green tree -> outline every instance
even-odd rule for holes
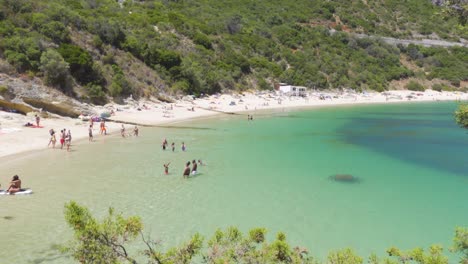
[[[455,119],[458,124],[463,127],[468,129],[468,104],[460,104],[455,114]],[[464,233],[461,231],[460,230],[460,234],[464,234],[465,237],[465,253],[468,254],[468,248],[467,250],[468,245],[467,238],[466,238],[468,235],[467,236],[468,231],[464,229]]]
[[[40,69],[44,75],[46,84],[54,86],[58,86],[60,88],[64,91],[66,91],[69,80],[69,65],[58,52],[52,49],[48,49],[41,55],[40,64]]]
[[[78,82],[82,84],[86,84],[92,82],[98,83],[102,83],[102,78],[99,73],[94,70],[93,65],[93,60],[91,56],[88,52],[81,48],[75,45],[69,44],[62,44],[58,49],[58,51],[69,65],[71,74]]]
[[[455,233],[455,238],[454,236],[452,251],[459,253],[462,255],[460,261],[460,263],[464,264],[468,264],[468,228],[462,227],[457,227]],[[464,124],[468,125],[468,106],[465,105],[465,119],[466,123]],[[468,129],[468,126],[464,126],[467,127]]]
[[[106,95],[101,86],[99,85],[94,84],[90,84],[86,86],[90,100],[92,103],[102,105],[106,103],[107,101]]]
[[[75,238],[72,242],[62,249],[66,252],[71,253],[71,256],[82,263],[121,263],[121,261],[126,261],[130,263],[137,263],[134,259],[130,257],[125,247],[127,243],[134,240],[140,233],[143,227],[140,217],[134,217],[124,218],[121,214],[115,213],[114,209],[110,208],[107,216],[103,221],[99,221],[92,216],[88,209],[79,205],[75,202],[71,201],[65,205],[65,219],[74,232]]]

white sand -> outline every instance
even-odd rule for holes
[[[109,119],[121,122],[151,125],[161,125],[189,119],[215,115],[221,112],[243,112],[255,115],[256,110],[277,109],[299,107],[327,106],[349,104],[389,103],[402,102],[458,100],[468,100],[468,93],[454,92],[439,92],[428,90],[424,92],[398,91],[389,91],[385,93],[353,93],[311,92],[307,98],[297,97],[291,97],[274,93],[245,93],[237,95],[222,95],[193,100],[182,100],[173,104],[144,101],[137,102],[133,101],[127,105],[114,105],[94,108],[97,114],[107,111],[106,109],[113,108],[116,113]],[[64,128],[71,131],[73,139],[73,148],[80,148],[76,140],[88,137],[88,130],[89,122],[78,119],[64,118],[41,118],[41,124],[45,128],[32,128],[23,126],[28,122],[35,124],[34,116],[26,116],[4,112],[0,112],[0,157],[11,155],[27,151],[46,148],[49,141],[49,129],[53,128],[57,132]],[[108,131],[118,135],[121,123],[107,122]],[[104,136],[99,134],[99,122],[94,127],[94,136],[96,140]],[[126,124],[126,128],[129,132],[133,126]],[[58,140],[56,146],[60,146]]]

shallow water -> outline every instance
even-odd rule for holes
[[[307,246],[312,254],[324,259],[330,250],[351,246],[364,256],[374,252],[382,257],[389,246],[397,246],[405,249],[437,243],[450,246],[455,226],[468,226],[468,133],[454,124],[452,114],[456,106],[452,103],[420,103],[326,108],[256,115],[253,123],[240,116],[224,116],[214,119],[189,122],[167,128],[142,128],[140,138],[98,137],[98,142],[80,144],[71,154],[56,149],[26,154],[21,158],[10,158],[0,161],[0,182],[5,184],[13,174],[20,174],[25,186],[34,188],[35,193],[29,196],[0,197],[0,258],[7,263],[71,263],[68,259],[56,253],[52,246],[70,239],[71,233],[63,219],[63,204],[71,199],[89,207],[94,213],[102,217],[110,205],[128,215],[140,215],[145,223],[145,232],[169,245],[179,244],[197,231],[208,237],[218,227],[238,226],[243,230],[258,226],[267,227],[271,239],[277,231],[284,231],[293,245]],[[201,174],[186,181],[181,176],[185,161],[201,158],[207,164],[198,168]],[[330,179],[335,174],[350,174],[357,178],[356,182],[341,182]],[[160,150],[160,142],[165,137],[177,146],[176,152]],[[171,162],[169,176],[163,175],[164,162]],[[179,150],[182,140],[188,145],[186,153]]]

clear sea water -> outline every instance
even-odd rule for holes
[[[245,116],[226,116],[177,124],[167,128],[141,128],[141,137],[123,139],[117,136],[100,137],[93,143],[82,142],[70,153],[58,150],[44,150],[0,160],[0,183],[5,185],[13,174],[20,174],[24,186],[33,188],[35,194],[28,196],[0,196],[0,259],[2,263],[71,263],[70,259],[55,253],[54,245],[71,239],[71,233],[63,218],[63,203],[73,200],[87,206],[98,216],[104,216],[109,205],[126,214],[142,216],[146,233],[170,246],[180,244],[197,231],[208,237],[218,228],[236,226],[245,231],[253,227],[267,227],[271,240],[278,231],[284,231],[292,245],[306,246],[312,254],[324,260],[330,250],[351,247],[365,257],[374,252],[383,257],[390,245],[406,249],[438,243],[450,247],[455,226],[468,226],[468,132],[454,125],[453,116],[456,103],[425,103],[334,107],[255,114],[254,121],[248,122]],[[185,161],[201,158],[207,165],[199,167],[200,175],[187,180],[181,177]],[[356,182],[338,182],[329,178],[337,174],[350,174],[357,178]],[[160,144],[163,138],[176,143],[176,152],[162,151]],[[164,162],[170,162],[170,175],[163,175]],[[188,145],[186,153],[179,150],[182,140]],[[458,259],[452,255],[451,263]]]

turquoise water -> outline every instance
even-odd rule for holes
[[[145,223],[145,232],[169,245],[179,244],[197,231],[209,237],[217,227],[239,226],[243,231],[259,226],[268,228],[271,239],[277,231],[285,231],[291,244],[308,247],[312,255],[324,258],[330,250],[351,246],[364,257],[373,252],[383,256],[387,247],[396,246],[406,249],[438,243],[450,247],[455,226],[468,226],[468,133],[454,124],[452,114],[456,106],[452,103],[419,103],[411,104],[352,106],[256,114],[254,122],[248,122],[244,116],[222,116],[217,118],[183,123],[169,128],[142,128],[140,138],[99,137],[97,142],[80,144],[72,153],[50,150],[27,154],[22,158],[11,158],[0,161],[0,182],[5,184],[10,176],[18,172],[26,186],[34,188],[35,194],[25,197],[0,197],[0,258],[10,263],[69,263],[70,259],[56,254],[51,247],[70,238],[71,234],[63,219],[63,203],[73,199],[87,206],[97,215],[102,216],[110,205],[129,215],[140,215]],[[207,164],[199,168],[201,174],[188,180],[181,179],[184,163],[192,159],[201,159]],[[332,181],[329,177],[336,174],[351,174],[359,180],[353,183]],[[176,142],[176,152],[161,150],[160,143],[163,138]],[[169,175],[162,175],[164,162],[171,162]],[[182,140],[188,145],[186,153],[179,150]]]

